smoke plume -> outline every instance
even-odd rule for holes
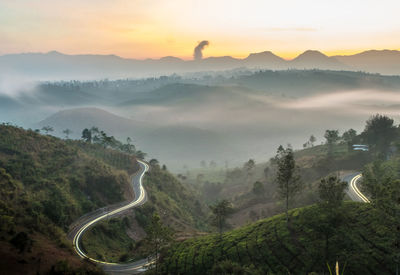
[[[194,60],[201,60],[203,56],[202,52],[204,48],[205,47],[209,45],[209,41],[205,40],[202,41],[195,47],[194,52]]]

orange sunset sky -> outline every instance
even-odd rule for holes
[[[204,56],[214,56],[229,55],[236,57],[246,57],[249,53],[269,50],[285,58],[289,59],[308,49],[320,50],[328,55],[351,54],[370,49],[400,49],[400,0],[382,0],[378,1],[364,0],[282,0],[276,1],[248,0],[244,1],[230,0],[103,0],[0,0],[0,55],[11,53],[30,52],[46,52],[54,50],[69,54],[114,54],[129,58],[156,58],[171,55],[187,59],[192,59],[193,49],[199,40],[209,40],[211,44],[204,52]]]

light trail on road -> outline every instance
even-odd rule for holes
[[[82,249],[80,242],[84,232],[92,226],[104,219],[106,219],[121,213],[125,211],[138,206],[144,203],[147,199],[145,190],[143,186],[142,180],[144,175],[149,169],[149,165],[143,161],[137,160],[140,166],[140,169],[132,179],[132,186],[135,193],[135,197],[133,201],[126,205],[111,211],[105,213],[86,222],[78,229],[73,238],[73,243],[74,249],[78,255],[82,258],[90,261],[107,267],[107,271],[119,272],[130,271],[135,271],[140,272],[145,270],[145,268],[153,263],[146,260],[141,260],[133,263],[121,264],[117,263],[113,263],[102,261],[89,257]],[[115,266],[115,270],[111,269]]]
[[[362,174],[359,174],[355,176],[350,180],[350,187],[355,194],[356,195],[364,202],[366,203],[370,203],[370,200],[359,190],[357,186],[357,182],[362,176]]]

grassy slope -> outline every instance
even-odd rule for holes
[[[8,260],[0,265],[0,270],[7,270],[9,274],[34,273],[38,270],[42,272],[48,270],[60,260],[67,260],[76,268],[83,265],[75,255],[69,242],[66,237],[69,224],[82,215],[103,206],[119,202],[132,196],[129,190],[128,174],[135,168],[135,158],[93,145],[72,141],[65,141],[49,136],[44,136],[37,133],[6,125],[0,125],[0,193],[1,197],[0,210],[0,240],[1,246],[0,257]],[[15,242],[18,235],[24,237]]]
[[[224,233],[221,242],[216,234],[192,239],[174,245],[163,258],[162,267],[164,273],[175,274],[211,274],[213,264],[227,259],[244,267],[249,267],[253,273],[268,274],[305,274],[312,272],[327,272],[326,264],[324,259],[325,247],[325,238],[318,230],[326,221],[326,217],[316,205],[291,211],[291,221],[289,227],[286,226],[285,215],[280,215],[259,221],[253,224]],[[346,262],[346,274],[389,274],[394,272],[394,266],[391,260],[393,235],[393,225],[386,224],[386,220],[379,217],[375,210],[370,205],[350,202],[344,205],[340,212],[341,216],[335,228],[335,232],[329,239],[329,252],[328,256],[331,267],[337,259],[342,266]]]
[[[205,229],[205,218],[202,211],[203,206],[197,199],[193,191],[187,186],[182,184],[167,171],[161,169],[157,166],[153,166],[144,178],[144,185],[148,195],[148,201],[143,205],[125,214],[123,219],[117,218],[102,222],[91,229],[84,235],[83,244],[89,256],[106,261],[117,262],[123,262],[146,257],[145,248],[139,240],[144,237],[143,228],[146,228],[149,218],[156,212],[158,212],[164,223],[175,230],[178,238],[196,235],[198,230]],[[139,235],[139,238],[135,241],[128,237],[127,232],[131,231]]]
[[[15,262],[16,273],[24,272],[25,268],[35,274],[38,262],[46,257],[46,265],[41,264],[40,271],[48,269],[61,259],[67,259],[75,266],[81,265],[66,237],[69,225],[82,215],[104,206],[127,200],[131,200],[133,196],[128,175],[133,173],[137,167],[134,157],[93,144],[69,140],[65,141],[51,136],[41,135],[32,131],[6,125],[0,125],[0,193],[1,197],[0,208],[0,241],[2,245],[0,256],[15,259],[1,266],[1,270],[11,270],[11,262]],[[143,228],[154,211],[158,211],[166,224],[184,231],[195,231],[195,226],[200,227],[204,225],[201,218],[201,204],[197,202],[193,191],[184,186],[167,171],[155,166],[145,177],[144,183],[149,194],[149,201],[138,209],[127,214],[125,218],[105,221],[88,232],[83,241],[89,255],[103,259],[115,261],[137,257],[133,252],[136,248],[137,243],[127,236],[127,232],[137,240],[143,237]],[[20,254],[16,249],[10,250],[11,240],[22,232],[28,236],[24,241],[27,245]],[[42,247],[51,247],[52,249],[42,249]],[[27,262],[22,265],[18,261]],[[200,219],[195,218],[199,213]]]
[[[135,241],[130,238],[126,233],[126,231],[130,226],[130,222],[128,217],[121,219],[117,218],[106,221],[100,223],[84,234],[82,241],[83,246],[90,256],[99,260],[115,262],[123,262],[130,259],[130,257],[122,256],[132,254],[133,250],[135,247]]]
[[[144,205],[140,207],[136,213],[136,218],[140,225],[146,226],[148,218],[151,216],[154,211],[157,211],[164,223],[173,228],[179,233],[190,232],[195,233],[196,229],[203,230],[205,225],[203,212],[204,206],[199,200],[197,192],[190,186],[182,183],[175,178],[172,174],[165,170],[161,169],[157,166],[154,166],[146,175],[144,179],[144,184],[149,196],[149,201]]]
[[[229,169],[224,173],[217,169],[200,169],[190,171],[190,177],[185,181],[198,188],[200,192],[203,192],[203,200],[209,203],[219,199],[225,198],[231,200],[237,210],[231,217],[229,221],[233,227],[242,226],[249,222],[268,217],[282,212],[284,208],[278,195],[275,181],[276,167],[270,163],[257,163],[250,179],[247,178],[245,169],[241,168]],[[299,207],[312,204],[318,201],[317,191],[316,193],[317,184],[321,178],[331,173],[343,175],[346,171],[361,170],[365,164],[371,161],[370,156],[364,152],[356,152],[352,151],[348,152],[348,148],[346,144],[339,144],[334,146],[332,156],[328,157],[328,149],[326,145],[319,145],[301,150],[295,151],[296,164],[299,166],[302,180],[304,187],[301,193],[297,195],[291,203],[291,207]],[[265,194],[255,194],[252,190],[255,181],[259,181],[263,183],[265,190]],[[268,175],[265,178],[264,171],[265,167],[269,167]],[[201,175],[200,181],[195,178]]]

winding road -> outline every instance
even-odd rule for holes
[[[149,165],[142,161],[138,160],[140,168],[139,170],[132,179],[132,186],[136,197],[129,203],[112,210],[105,210],[105,208],[88,215],[84,217],[83,222],[81,220],[80,225],[76,226],[72,232],[73,245],[76,252],[81,258],[95,263],[101,266],[105,272],[115,274],[137,274],[146,270],[148,266],[152,263],[145,259],[130,263],[124,264],[104,262],[90,257],[86,254],[81,245],[81,239],[85,231],[100,221],[106,219],[110,218],[137,206],[144,204],[147,200],[147,196],[142,181],[144,175],[149,169]],[[368,203],[370,202],[364,194],[363,195],[357,186],[357,181],[362,177],[361,173],[354,173],[344,177],[343,180],[349,183],[349,187],[346,192],[352,200],[362,202]]]
[[[147,266],[152,263],[145,259],[134,262],[125,264],[104,262],[90,257],[84,251],[81,244],[81,239],[85,231],[100,221],[106,219],[110,218],[137,206],[144,204],[147,200],[147,196],[142,181],[144,175],[149,169],[149,165],[143,161],[137,160],[140,167],[138,172],[132,177],[132,186],[136,197],[129,203],[113,210],[109,210],[101,209],[100,213],[97,211],[90,215],[85,217],[84,221],[73,230],[73,245],[76,252],[82,259],[88,260],[102,266],[103,270],[108,273],[115,273],[124,274],[122,273],[133,274],[140,273],[146,270]]]
[[[347,191],[346,191],[350,198],[354,201],[368,203],[370,202],[368,198],[361,192],[357,186],[357,182],[362,178],[362,174],[360,173],[356,173],[345,176],[343,179],[343,180],[347,182],[348,182],[349,185]]]

